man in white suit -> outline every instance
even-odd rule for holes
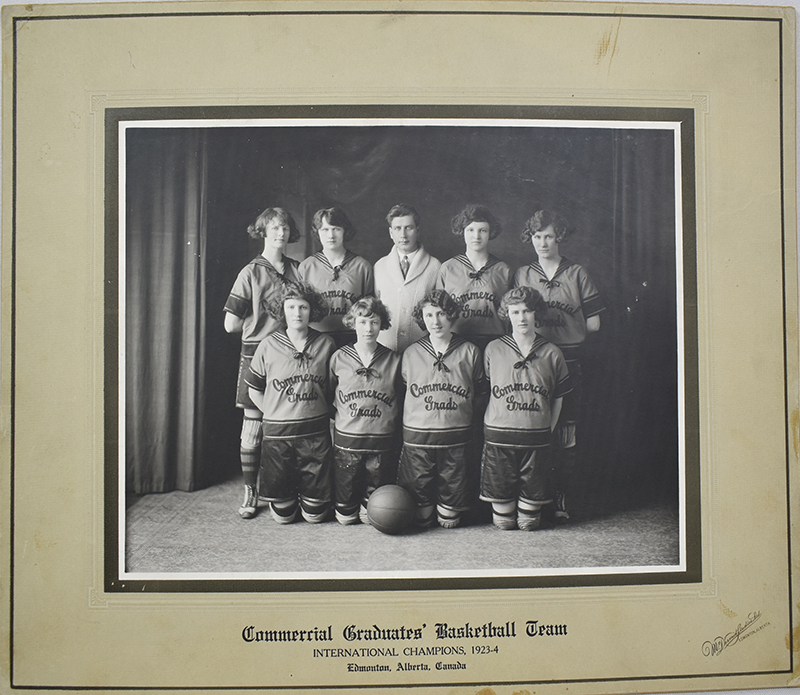
[[[390,311],[391,327],[380,334],[379,341],[387,347],[400,353],[408,346],[425,335],[412,318],[412,312],[416,304],[428,294],[434,287],[441,264],[439,260],[428,254],[419,242],[420,218],[416,210],[411,205],[399,204],[392,207],[386,218],[389,225],[389,234],[395,244],[389,254],[375,262],[375,293]]]

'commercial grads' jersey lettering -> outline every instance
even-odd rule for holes
[[[242,335],[242,344],[251,345],[253,350],[268,335],[282,326],[269,312],[269,304],[278,298],[286,284],[298,280],[298,261],[283,255],[284,273],[279,273],[261,254],[241,270],[226,301],[224,310],[235,315],[243,320]]]
[[[468,442],[473,414],[473,403],[476,390],[485,382],[479,348],[457,335],[453,335],[445,353],[437,353],[427,336],[408,347],[402,356],[402,376],[407,386],[407,390],[403,414],[404,443],[413,446],[449,446]]]
[[[561,348],[568,360],[576,359],[576,353],[586,336],[586,319],[599,314],[605,309],[598,291],[583,267],[563,257],[552,279],[548,279],[542,267],[537,261],[517,270],[513,283],[514,287],[525,286],[531,287],[539,291],[548,307],[548,311],[541,315],[536,315],[536,330],[546,339]]]
[[[263,434],[267,438],[290,438],[325,432],[328,425],[328,362],[335,347],[333,339],[310,328],[303,351],[298,351],[284,331],[276,331],[266,338],[257,348],[245,380],[248,386],[264,394]]]
[[[330,384],[334,395],[333,402],[336,413],[335,421],[334,442],[337,447],[352,451],[377,452],[391,449],[399,414],[399,383],[400,357],[394,352],[379,344],[369,364],[365,366],[353,345],[347,345],[335,352],[330,361]]]
[[[497,445],[527,447],[548,445],[550,437],[550,414],[553,400],[561,397],[571,390],[566,363],[560,349],[537,334],[530,352],[523,356],[513,336],[504,336],[492,342],[487,346],[484,357],[485,370],[491,384],[489,404],[484,419],[486,441]]]
[[[341,264],[334,267],[322,252],[318,252],[307,258],[300,264],[298,273],[301,280],[315,288],[325,299],[328,305],[329,313],[321,322],[312,325],[316,329],[325,332],[339,332],[347,330],[343,325],[342,320],[357,299],[374,293],[374,279],[372,266],[363,258],[348,251]]]
[[[461,311],[453,325],[453,331],[467,338],[471,336],[498,336],[504,334],[505,327],[497,315],[497,308],[504,293],[509,289],[510,269],[506,263],[491,255],[485,265],[477,271],[465,254],[460,254],[443,263],[435,287],[446,290],[461,306]]]

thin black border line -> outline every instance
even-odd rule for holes
[[[151,18],[238,16],[384,16],[388,15],[401,16],[467,16],[522,17],[535,16],[558,17],[600,17],[646,19],[663,19],[728,21],[783,22],[783,17],[755,17],[724,15],[695,16],[682,14],[660,14],[605,12],[572,12],[518,11],[508,12],[423,10],[327,10],[325,11],[259,11],[203,12],[133,13],[44,16],[19,17],[14,19],[29,21],[103,19]]]
[[[15,484],[16,410],[15,406],[16,364],[16,236],[17,210],[17,89],[18,77],[17,66],[18,33],[14,24],[12,43],[13,58],[12,75],[13,86],[12,93],[12,170],[11,251],[10,272],[11,277],[10,302],[10,355],[9,359],[10,373],[10,401],[9,405],[10,427],[9,437],[10,451],[9,471],[10,475],[10,498],[9,507],[10,521],[9,545],[10,551],[9,560],[9,682],[13,689],[14,677],[15,596],[14,591],[15,561]]]
[[[700,679],[732,677],[752,677],[793,672],[789,669],[776,671],[755,671],[731,673],[704,673],[693,675],[650,676],[611,678],[567,679],[524,681],[469,682],[385,684],[303,685],[271,686],[206,686],[202,687],[188,686],[62,686],[12,686],[13,689],[26,690],[109,691],[113,690],[126,691],[184,691],[189,690],[228,691],[232,690],[239,691],[283,691],[292,690],[371,689],[379,691],[395,689],[445,688],[502,686],[515,685],[554,685],[580,683],[633,682],[660,680]]]
[[[784,410],[786,477],[786,520],[787,524],[786,537],[788,561],[789,632],[789,642],[790,664],[794,671],[794,662],[793,595],[792,533],[791,518],[791,438],[789,392],[789,365],[787,325],[786,251],[786,218],[785,133],[784,106],[783,23],[779,23],[779,52],[779,133],[780,159],[781,243],[783,312],[784,390]],[[795,247],[797,244],[797,238],[795,234]]]
[[[11,281],[10,372],[11,376],[9,409],[11,421],[9,437],[10,445],[10,569],[10,627],[9,643],[10,649],[9,674],[11,689],[80,690],[109,690],[107,686],[100,687],[62,686],[17,686],[13,685],[14,657],[14,536],[15,404],[16,292],[16,213],[17,191],[17,133],[18,61],[17,20],[58,19],[83,19],[104,17],[96,16],[14,18],[12,24],[13,29],[12,108],[12,197],[11,230]],[[781,233],[784,334],[786,330],[786,308],[785,205],[785,178],[783,92],[783,18],[756,18],[752,17],[663,15],[615,15],[629,17],[696,19],[712,19],[724,21],[777,21],[779,25],[779,73],[781,189]],[[793,668],[788,670],[740,673],[703,674],[699,676],[676,676],[630,677],[607,679],[585,679],[578,681],[542,681],[542,683],[585,682],[618,682],[737,676],[741,677],[793,672]],[[787,542],[789,554],[790,640],[790,661],[793,665],[793,637],[791,628],[794,615],[791,603],[793,580],[791,561],[791,534],[787,533]],[[124,690],[194,690],[201,689],[216,690],[229,688],[211,687],[205,688],[187,687],[144,688],[127,686],[113,689]],[[791,512],[789,478],[790,459],[789,440],[789,428],[786,424],[787,488],[787,513]],[[788,347],[784,339],[784,374],[785,414],[788,409]],[[203,14],[176,13],[175,15],[108,15],[107,18],[183,16],[207,16]],[[562,13],[569,16],[615,16],[604,14]],[[387,688],[381,684],[365,686],[348,685],[347,688]],[[252,687],[246,686],[240,690],[272,690],[276,688]],[[557,13],[519,13],[529,15],[548,15]],[[509,13],[482,13],[502,16]],[[355,14],[344,12],[331,12],[330,14]],[[414,14],[437,14],[418,12]],[[408,686],[387,686],[391,688]]]

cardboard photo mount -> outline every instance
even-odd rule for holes
[[[385,692],[402,689],[449,692],[642,692],[783,686],[795,684],[797,664],[796,536],[798,419],[794,11],[785,8],[517,3],[321,3],[299,2],[28,6],[4,7],[2,340],[4,493],[11,502],[4,542],[9,633],[3,671],[6,687],[30,690],[186,689]],[[106,459],[109,425],[104,396],[107,372],[118,364],[105,339],[117,326],[116,308],[105,301],[109,265],[119,258],[105,236],[109,211],[106,113],[114,109],[216,109],[230,107],[411,106],[690,109],[694,114],[694,169],[699,472],[686,494],[698,502],[699,577],[690,582],[496,588],[290,592],[105,591],[109,508]],[[439,638],[437,625],[457,630]]]

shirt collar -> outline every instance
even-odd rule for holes
[[[401,261],[404,257],[408,257],[409,263],[411,263],[416,255],[420,250],[420,246],[418,246],[416,250],[408,253],[402,252],[396,247],[395,248],[398,258]]]

